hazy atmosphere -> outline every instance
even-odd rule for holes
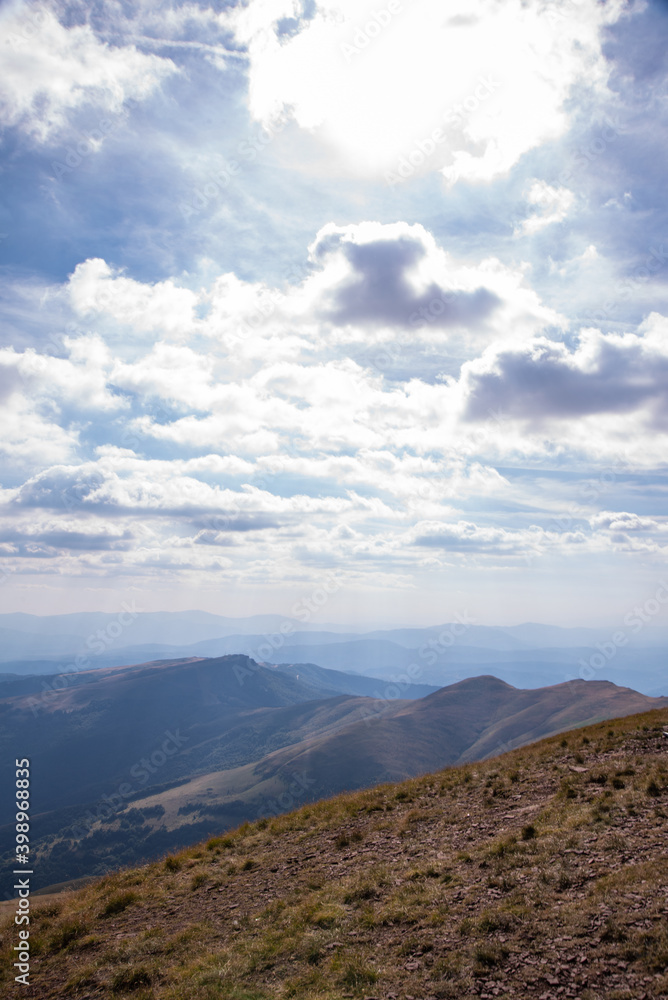
[[[484,626],[529,622],[619,628],[639,606],[652,626],[667,623],[665,495],[668,440],[668,211],[665,193],[668,6],[658,2],[407,0],[254,0],[250,3],[100,3],[4,3],[0,12],[2,83],[1,315],[0,386],[3,404],[0,552],[2,611],[53,614],[86,611],[121,613],[124,601],[143,611],[202,610],[231,617],[266,613],[367,628],[449,622],[464,614]]]
[[[0,901],[0,996],[40,1000],[668,1000],[668,77],[668,0],[0,0]]]

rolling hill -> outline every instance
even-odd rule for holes
[[[424,773],[443,766],[486,757],[572,727],[665,705],[668,699],[652,699],[606,682],[574,682],[540,689],[519,690],[491,676],[469,679],[412,700],[358,694],[376,684],[370,679],[348,678],[311,665],[291,664],[282,669],[265,666],[239,655],[208,659],[171,660],[72,675],[63,689],[40,698],[36,686],[42,679],[23,679],[4,686],[10,696],[0,700],[0,735],[5,771],[14,746],[39,763],[32,781],[35,847],[39,852],[39,878],[44,885],[151,858],[248,819],[282,812],[296,803]],[[1,821],[11,823],[8,803]]]
[[[137,1000],[272,1000],[293,997],[311,1000],[432,998],[436,1000],[576,1000],[664,1000],[668,995],[668,850],[665,837],[668,797],[664,708],[551,737],[486,761],[450,767],[425,776],[307,804],[286,815],[261,819],[150,864],[107,876],[77,891],[31,899],[31,984],[20,989],[29,1000],[133,996]],[[4,905],[2,985],[8,996],[13,987],[13,951],[17,935],[12,902]],[[493,690],[482,695],[495,703],[504,694]],[[475,718],[462,723],[475,736]]]

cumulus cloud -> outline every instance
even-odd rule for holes
[[[382,15],[374,3],[351,0],[317,0],[308,17],[301,16],[292,0],[256,0],[251,5],[231,11],[228,21],[240,42],[248,46],[250,61],[250,110],[258,121],[271,122],[284,113],[331,148],[356,172],[367,175],[399,168],[402,162],[422,164],[422,169],[441,170],[446,180],[489,180],[509,170],[527,150],[564,133],[570,120],[564,104],[575,84],[604,89],[608,71],[601,52],[601,29],[619,19],[624,8],[621,2],[580,6],[561,0],[546,8],[542,3],[524,4],[517,0],[499,4],[489,0],[453,0],[446,10],[428,0],[394,5]],[[290,33],[280,31],[286,17],[294,22]]]
[[[142,99],[151,94],[164,78],[177,71],[172,60],[139,52],[135,46],[112,46],[99,40],[89,24],[62,24],[53,6],[46,4],[16,4],[6,7],[0,18],[0,25],[5,42],[0,51],[0,70],[5,98],[0,119],[4,125],[17,125],[40,142],[46,142],[66,126],[69,112],[90,104],[103,113],[118,113],[127,99]]]
[[[64,290],[51,296],[68,304],[78,318],[94,326],[106,335],[127,325],[140,337],[192,344],[198,338],[209,338],[227,353],[227,362],[249,373],[270,362],[299,358],[308,363],[347,356],[351,342],[370,347],[392,341],[403,330],[413,348],[442,343],[455,358],[469,355],[496,338],[524,339],[543,327],[563,327],[563,317],[543,303],[526,280],[526,265],[510,268],[491,256],[475,264],[460,261],[437,243],[432,234],[419,224],[363,222],[345,226],[325,223],[309,248],[310,267],[283,289],[225,274],[194,291],[170,279],[156,283],[144,283],[112,269],[103,259],[93,258],[77,265]],[[187,377],[177,358],[189,369],[194,363],[201,372],[190,371],[205,395],[191,394],[192,399],[211,397],[202,363],[177,352],[159,348],[160,354],[147,361],[155,373],[146,379],[168,377],[166,368],[173,368],[172,380]],[[128,370],[117,377],[133,380]]]
[[[116,321],[132,326],[141,331],[159,330],[167,335],[187,336],[195,322],[194,310],[197,303],[197,295],[186,288],[179,287],[171,280],[150,284],[140,282],[114,271],[105,261],[98,258],[91,258],[77,266],[69,279],[68,290],[72,305],[78,316],[89,317],[93,315],[112,316]]]
[[[545,306],[525,280],[525,268],[510,269],[495,258],[486,258],[474,265],[458,260],[437,243],[432,234],[419,224],[365,222],[341,227],[331,223],[322,227],[309,249],[314,272],[302,285],[287,291],[286,310],[291,308],[296,319],[307,323],[316,318],[331,325],[326,329],[327,344],[362,340],[369,346],[369,332],[374,336],[376,346],[387,342],[391,356],[397,350],[389,345],[399,331],[406,331],[412,344],[443,342],[456,357],[469,355],[496,338],[522,339],[547,326],[562,327],[564,320],[556,311]],[[389,330],[390,340],[383,341],[382,330]]]
[[[662,530],[668,530],[668,526],[661,524],[652,518],[642,517],[635,513],[624,511],[613,512],[609,511],[602,511],[588,519],[592,527],[604,529],[615,532],[621,531],[626,532],[640,532]]]
[[[468,420],[486,419],[491,411],[498,410],[511,417],[540,422],[550,418],[568,420],[594,414],[623,414],[640,410],[647,411],[648,422],[665,428],[668,411],[668,348],[665,339],[629,334],[624,335],[604,334],[597,330],[584,330],[577,349],[571,352],[566,345],[542,339],[521,347],[491,351],[483,359],[466,364],[462,377],[465,401],[464,417]]]
[[[434,242],[420,226],[350,227],[336,227],[331,225],[322,229],[311,249],[312,257],[319,262],[325,262],[332,254],[343,258],[348,266],[348,273],[329,293],[321,308],[325,316],[340,324],[378,324],[394,326],[422,325],[427,321],[439,327],[478,325],[501,303],[499,297],[482,286],[472,291],[454,290],[440,286],[436,281],[420,280],[420,269],[427,261],[428,254],[435,251]],[[378,232],[375,240],[371,235],[374,229]]]

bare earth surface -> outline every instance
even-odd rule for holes
[[[266,1000],[279,997],[407,1000],[501,998],[548,1000],[668,1000],[668,741],[662,733],[668,714],[662,710],[577,730],[486,761],[304,807],[295,813],[249,825],[152,865],[116,874],[80,891],[31,901],[31,986],[14,984],[9,955],[18,938],[14,924],[3,923],[3,996],[93,998]]]

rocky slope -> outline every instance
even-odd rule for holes
[[[250,824],[151,865],[113,875],[85,889],[33,905],[31,986],[20,989],[26,999],[132,997],[142,1000],[268,1000],[272,998],[423,1000],[490,998],[553,1000],[665,1000],[668,996],[668,818],[666,709],[575,730],[480,763],[449,768],[431,775],[307,805],[291,814]],[[6,958],[14,942],[16,928],[9,924],[2,933]],[[13,990],[8,961],[4,966],[6,996]]]

